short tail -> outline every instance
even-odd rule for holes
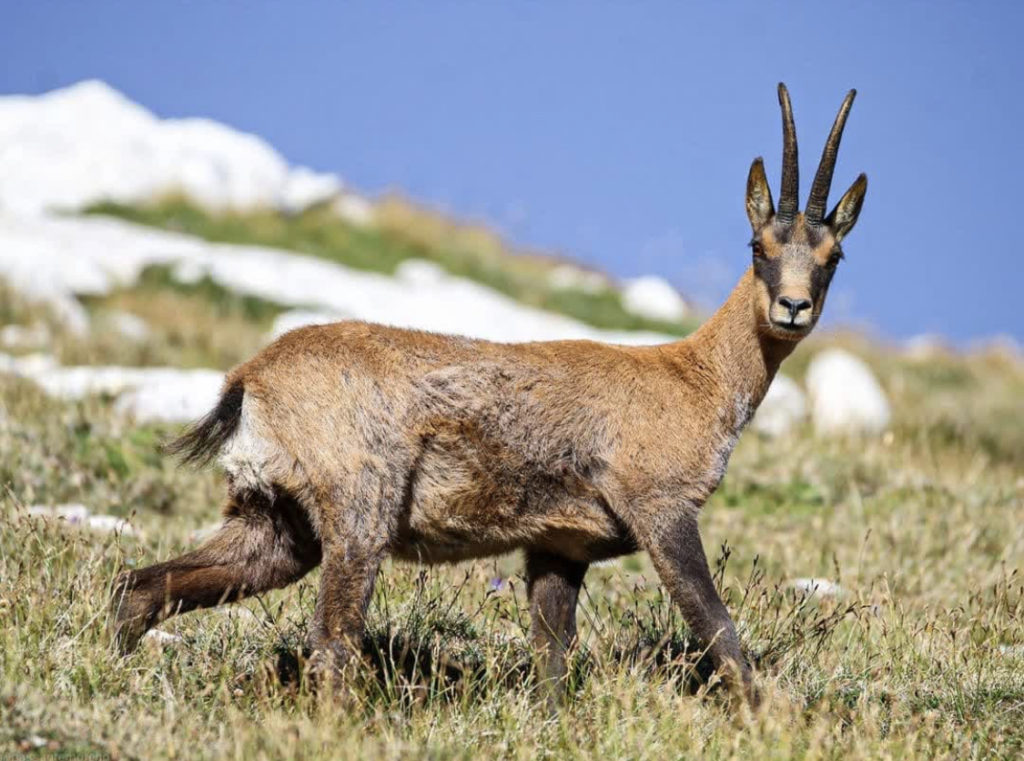
[[[164,451],[179,458],[184,463],[196,466],[206,465],[215,457],[235,432],[240,422],[244,392],[243,383],[239,380],[227,387],[223,392],[216,406],[205,416],[187,428],[183,434],[164,446]]]

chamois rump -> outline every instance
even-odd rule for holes
[[[718,673],[735,692],[755,701],[756,691],[731,618],[715,590],[697,527],[701,507],[719,484],[739,435],[758,406],[781,362],[817,322],[842,252],[839,244],[858,220],[867,181],[862,173],[826,217],[826,203],[842,132],[856,91],[848,93],[831,128],[804,213],[798,211],[797,143],[789,95],[779,84],[784,143],[780,199],[776,210],[760,157],[751,164],[745,208],[753,230],[752,263],[722,307],[690,337],[664,345],[633,347],[578,341],[503,344],[356,322],[302,328],[286,334],[228,375],[218,405],[170,446],[186,461],[198,465],[218,457],[227,477],[223,525],[210,540],[181,557],[118,576],[113,603],[115,638],[127,653],[153,625],[176,613],[220,604],[293,583],[319,564],[324,566],[310,632],[314,668],[331,676],[357,653],[378,568],[386,556],[427,563],[453,562],[523,550],[538,674],[555,685],[566,673],[566,652],[575,642],[577,598],[589,563],[644,550],[693,633],[707,646]]]

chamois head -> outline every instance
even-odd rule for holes
[[[797,142],[791,104],[785,84],[779,83],[778,94],[782,113],[784,142],[781,190],[778,209],[774,208],[761,157],[755,159],[749,172],[746,195],[746,211],[753,229],[752,249],[756,294],[754,306],[758,323],[767,334],[786,340],[799,340],[811,330],[819,318],[831,279],[843,254],[839,244],[857,222],[867,187],[867,176],[861,173],[827,217],[825,209],[843,129],[856,92],[852,89],[844,99],[827,140],[804,213],[798,211],[798,171]]]

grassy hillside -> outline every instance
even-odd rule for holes
[[[218,473],[180,470],[156,452],[167,427],[137,425],[116,416],[108,399],[56,402],[27,382],[0,375],[0,754],[103,758],[510,758],[843,758],[1018,758],[1024,750],[1024,617],[1021,605],[1024,541],[1024,373],[1020,365],[997,354],[909,359],[848,336],[841,340],[869,360],[892,398],[895,417],[890,433],[866,440],[818,440],[807,427],[780,441],[743,437],[726,478],[702,517],[705,542],[766,698],[758,715],[735,718],[725,700],[699,686],[705,667],[685,651],[687,632],[662,592],[645,555],[590,570],[580,612],[581,639],[569,705],[555,718],[544,709],[527,674],[525,588],[515,556],[429,570],[388,563],[372,604],[366,667],[354,675],[346,702],[319,700],[294,681],[294,660],[310,620],[319,572],[290,588],[247,602],[238,616],[212,611],[187,614],[161,627],[181,641],[145,647],[127,660],[113,654],[108,636],[107,592],[116,570],[166,558],[194,544],[190,534],[216,520],[224,486]],[[8,292],[0,294],[2,321],[48,324],[54,348],[65,361],[228,366],[260,343],[276,306],[233,296],[206,282],[185,288],[153,269],[137,287],[89,302],[98,330],[85,340],[64,334],[51,317]],[[130,517],[140,535],[118,538],[28,517],[25,505],[81,501],[96,511]],[[145,316],[153,337],[132,344],[105,327],[102,316],[114,309]],[[822,577],[841,585],[841,595],[813,600],[789,587],[796,577]],[[802,346],[785,369],[799,377],[816,344]]]
[[[89,208],[89,213],[112,215],[138,223],[192,234],[211,241],[269,246],[305,253],[359,269],[391,274],[402,261],[416,258],[434,261],[451,274],[477,281],[528,305],[564,314],[599,328],[654,331],[681,336],[693,329],[694,323],[672,323],[648,319],[629,313],[623,306],[620,294],[602,277],[590,272],[590,285],[557,282],[551,275],[560,268],[569,268],[587,276],[578,266],[544,256],[508,249],[504,243],[484,227],[460,224],[392,197],[379,205],[373,227],[360,227],[346,222],[328,207],[314,207],[293,216],[274,211],[212,213],[182,198],[170,198],[150,205],[134,207],[105,202]]]

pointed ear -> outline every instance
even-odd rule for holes
[[[746,211],[753,230],[756,232],[768,222],[774,214],[774,207],[771,192],[765,174],[762,157],[758,157],[754,160],[749,171],[746,194]]]
[[[862,173],[842,197],[825,221],[831,229],[836,241],[841,241],[852,229],[856,223],[862,207],[867,187],[867,176]]]

